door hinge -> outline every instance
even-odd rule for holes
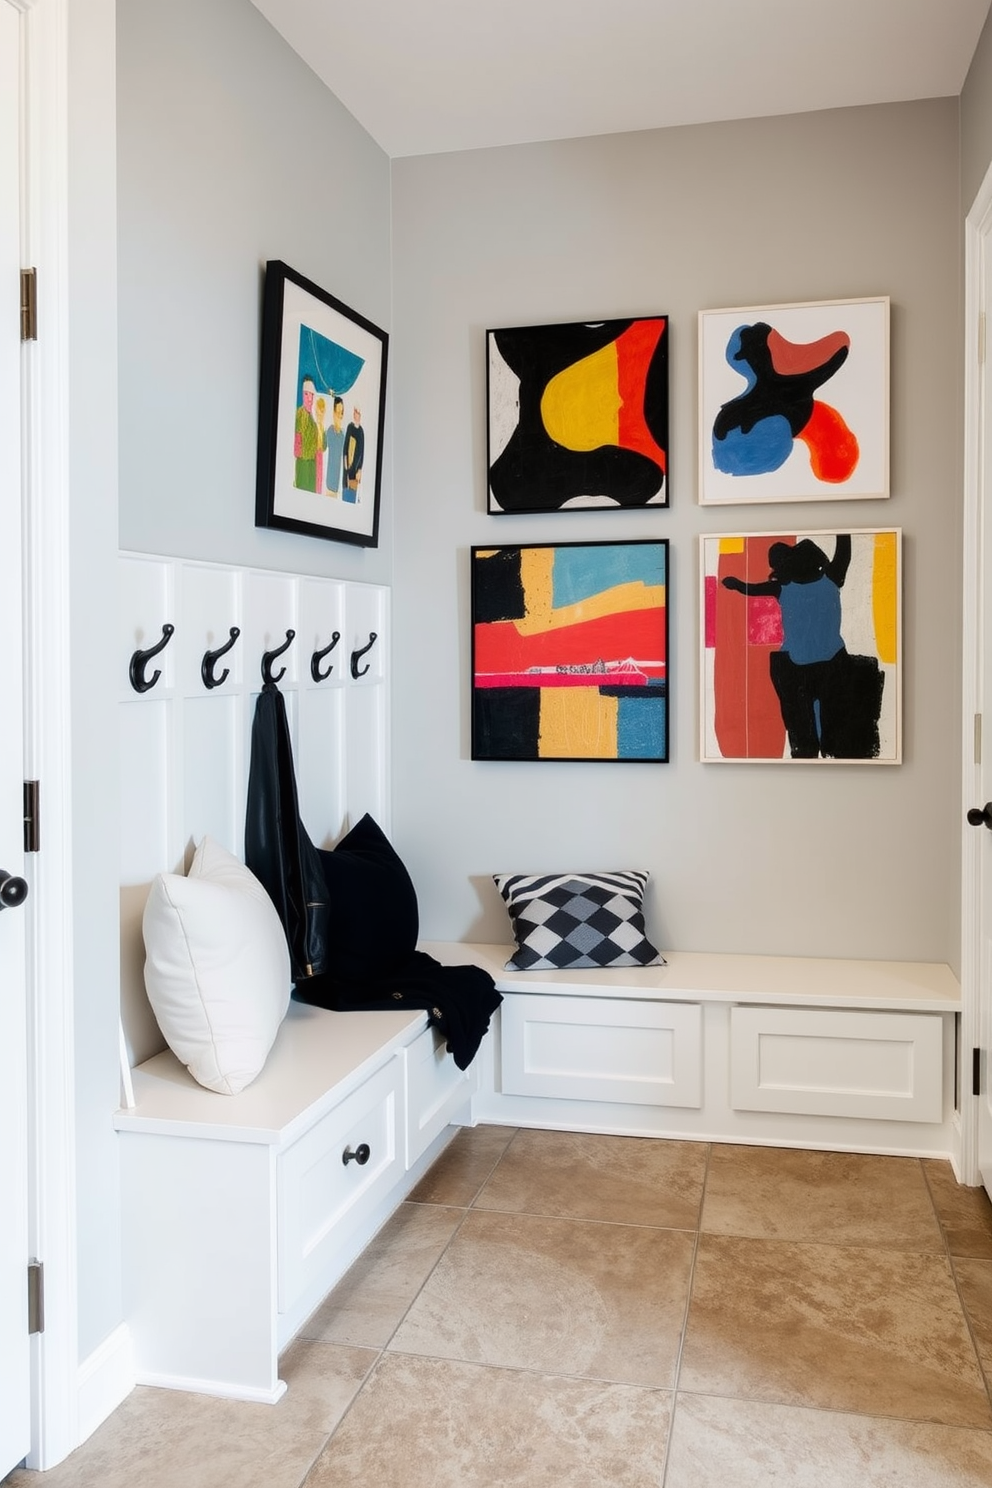
[[[21,319],[21,342],[36,341],[38,337],[37,320],[37,279],[36,268],[22,269],[20,277],[21,285],[20,311]]]
[[[979,1047],[973,1048],[972,1065],[972,1091],[973,1095],[977,1096],[981,1094],[981,1068],[982,1064],[981,1057],[982,1050]]]
[[[28,1331],[30,1335],[43,1333],[45,1328],[44,1303],[44,1273],[43,1262],[31,1261],[28,1266]]]
[[[40,782],[36,781],[24,781],[23,799],[24,803],[24,853],[36,853],[40,851]]]

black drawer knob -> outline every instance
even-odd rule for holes
[[[346,1148],[342,1157],[343,1164],[348,1165],[353,1159],[361,1166],[365,1165],[369,1160],[371,1153],[370,1146],[366,1143],[361,1143],[358,1147],[353,1150],[349,1147]]]
[[[28,884],[23,878],[12,875],[4,870],[0,870],[0,909],[20,907],[28,896]]]

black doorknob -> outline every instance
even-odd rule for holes
[[[371,1153],[370,1146],[366,1143],[361,1143],[356,1149],[352,1150],[350,1146],[346,1149],[342,1155],[342,1161],[346,1166],[353,1160],[357,1162],[359,1166],[364,1166],[369,1160]]]
[[[992,831],[992,802],[985,804],[984,808],[970,808],[967,812],[967,822],[973,826],[985,826]]]
[[[14,876],[0,869],[0,909],[19,907],[26,900],[28,893],[28,883],[22,878]]]

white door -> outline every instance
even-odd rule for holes
[[[979,1014],[980,1057],[978,1155],[983,1184],[992,1194],[992,1066],[988,1055],[992,1047],[992,805],[986,814],[986,803],[992,803],[992,570],[989,566],[992,549],[992,385],[986,352],[980,374],[979,431],[979,493],[981,510],[982,556],[980,578],[983,594],[980,657],[980,681],[983,716],[983,742],[980,767],[981,787],[968,815],[973,828],[981,832],[982,842],[979,855],[979,980],[981,1004]],[[986,215],[979,238],[981,312],[987,325],[992,304],[992,220]]]
[[[28,1268],[25,911],[16,904],[23,872],[23,756],[21,554],[20,279],[19,13],[7,0],[0,0],[0,873],[10,876],[0,881],[0,1021],[0,1191],[3,1195],[0,1225],[0,1478],[23,1458],[30,1447],[29,1347],[27,1331],[27,1272]]]
[[[992,172],[991,168],[966,223],[966,388],[964,602],[965,626],[963,642],[964,743],[963,774],[967,821],[963,860],[962,925],[962,967],[964,991],[962,1054],[962,1095],[975,1094],[974,1163],[964,1154],[968,1182],[976,1167],[986,1188],[992,1195],[992,376],[986,327],[992,332]]]

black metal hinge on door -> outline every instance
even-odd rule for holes
[[[21,329],[21,342],[36,341],[38,337],[37,316],[37,276],[35,268],[21,269],[20,284],[21,288],[20,303]]]
[[[981,1049],[977,1047],[973,1048],[972,1069],[972,1091],[973,1095],[977,1096],[981,1094]]]
[[[33,1261],[28,1264],[28,1335],[44,1333],[45,1328],[44,1305],[44,1268],[41,1262]]]
[[[23,797],[24,843],[24,853],[36,853],[40,851],[40,782],[36,781],[24,781]]]

